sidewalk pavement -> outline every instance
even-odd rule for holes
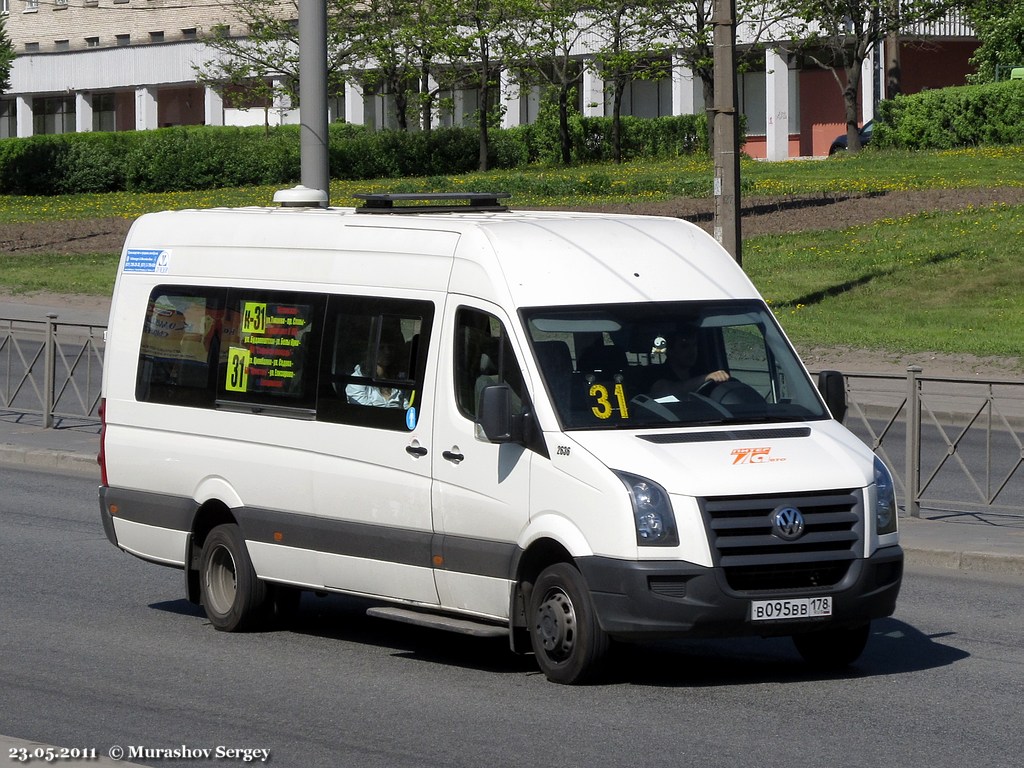
[[[1024,515],[989,511],[977,512],[954,512],[923,509],[921,518],[900,518],[901,542],[909,564],[1024,576]],[[99,472],[96,460],[99,442],[99,425],[95,421],[66,419],[58,420],[53,429],[43,429],[41,416],[0,411],[0,465],[18,465],[41,470],[65,471],[92,476],[99,482]],[[75,303],[16,301],[0,296],[0,318],[43,320],[48,312],[59,314],[59,322],[106,325],[110,301],[101,297],[90,303]]]

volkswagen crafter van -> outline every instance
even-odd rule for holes
[[[110,314],[103,385],[100,505],[106,535],[117,547],[146,560],[184,570],[188,599],[200,603],[216,629],[250,629],[295,608],[302,590],[370,597],[374,616],[480,635],[507,635],[514,651],[532,652],[551,681],[579,683],[598,671],[613,639],[791,635],[802,657],[817,665],[846,665],[862,654],[872,620],[893,613],[903,571],[890,471],[837,420],[846,406],[842,378],[833,371],[814,383],[751,281],[714,239],[689,222],[661,217],[506,210],[498,194],[409,201],[407,196],[369,196],[359,208],[282,207],[180,211],[143,215],[131,228],[121,257]]]

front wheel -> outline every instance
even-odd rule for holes
[[[225,524],[216,527],[208,534],[202,548],[200,563],[200,583],[201,603],[210,621],[216,629],[223,631],[239,631],[252,628],[264,618],[268,596],[266,584],[257,578],[239,529],[234,524]]]
[[[839,670],[848,666],[857,660],[865,649],[869,636],[870,624],[867,623],[853,627],[817,631],[796,635],[792,638],[797,650],[806,662],[817,669],[830,670]]]
[[[537,579],[530,596],[529,629],[532,647],[541,670],[550,681],[563,684],[581,683],[593,677],[599,670],[609,648],[609,638],[599,625],[585,581],[577,569],[566,563],[557,563],[545,569]]]

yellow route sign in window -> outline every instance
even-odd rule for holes
[[[245,302],[243,307],[242,326],[241,330],[242,334],[261,334],[265,333],[267,321],[267,303]]]
[[[248,389],[248,371],[250,363],[250,352],[247,348],[239,347],[230,347],[228,353],[227,375],[225,385],[225,390],[245,393]]]

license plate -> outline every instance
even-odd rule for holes
[[[801,619],[819,617],[827,617],[832,615],[832,597],[815,597],[809,598],[756,601],[751,602],[751,621],[775,621]]]

